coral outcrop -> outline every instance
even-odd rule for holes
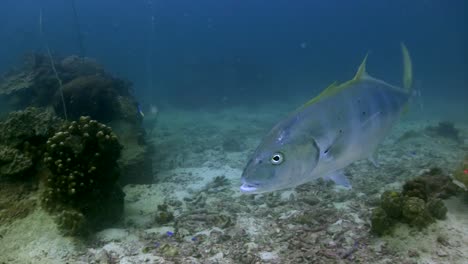
[[[381,196],[380,205],[374,209],[371,218],[372,232],[378,235],[390,234],[394,225],[399,222],[406,223],[413,227],[420,229],[424,228],[437,219],[445,219],[447,210],[442,200],[457,194],[461,190],[451,180],[447,175],[444,175],[440,169],[435,168],[416,178],[405,183],[401,192],[391,191],[385,191]]]
[[[3,131],[0,135],[0,144],[7,145],[14,148],[20,148],[27,142],[33,146],[38,145],[35,143],[44,143],[59,127],[61,123],[60,119],[56,117],[52,111],[41,108],[30,107],[23,110],[10,113],[8,117],[4,121],[0,122],[0,131]]]
[[[76,56],[62,58],[53,58],[59,77],[63,84],[64,99],[69,117],[75,120],[81,116],[85,115],[102,122],[106,122],[124,117],[132,119],[142,119],[138,114],[137,104],[131,93],[131,83],[113,76],[105,71],[96,61],[89,58],[80,58]],[[51,68],[49,59],[43,54],[30,54],[23,60],[23,66],[16,70],[11,72],[0,80],[0,97],[4,98],[13,109],[22,109],[28,106],[44,107],[53,106],[57,114],[63,116],[63,107],[57,79]],[[128,110],[132,112],[131,116],[127,115]]]
[[[447,121],[440,121],[437,126],[430,126],[426,127],[426,132],[431,136],[435,136],[449,139],[453,140],[458,143],[462,142],[460,135],[460,131],[455,127],[454,123]]]
[[[455,184],[453,183],[451,178],[447,175],[443,173],[440,169],[436,168],[432,168],[431,170],[416,178],[412,180],[408,181],[404,184],[402,194],[405,196],[417,197],[422,199],[426,202],[431,198],[438,198],[445,199],[455,195],[460,192],[460,188]]]
[[[31,107],[21,111],[11,112],[4,121],[0,122],[0,150],[0,178],[5,177],[19,179],[24,179],[31,175],[36,164],[41,157],[47,138],[51,136],[60,125],[62,121],[58,118],[54,116],[53,112],[45,109]]]
[[[117,136],[112,132],[111,128],[88,117],[81,117],[78,121],[74,121],[64,126],[53,136],[47,140],[47,149],[44,155],[44,162],[50,171],[46,180],[47,187],[42,196],[43,205],[49,212],[57,214],[57,222],[66,235],[80,235],[86,230],[93,230],[109,224],[119,219],[123,211],[123,202],[124,194],[117,182],[120,173],[117,162],[120,155],[121,146],[118,141]]]
[[[33,165],[32,159],[26,154],[20,152],[19,150],[5,146],[0,146],[0,177],[4,177],[15,178],[20,177],[28,173],[28,171],[32,169]]]
[[[73,56],[63,58],[53,57],[59,78],[62,82],[64,101],[67,112],[67,117],[71,120],[76,120],[81,116],[89,116],[93,119],[111,126],[122,141],[121,142],[125,147],[122,152],[120,163],[122,171],[121,183],[152,183],[153,178],[151,154],[153,150],[151,145],[146,142],[146,136],[142,123],[142,117],[139,112],[137,100],[131,95],[131,83],[113,76],[93,59]],[[33,53],[25,57],[22,66],[6,74],[0,81],[0,99],[4,100],[9,109],[23,109],[29,106],[41,107],[54,109],[56,116],[65,118],[63,104],[57,79],[50,65],[49,57],[41,54]],[[26,118],[9,124],[11,131],[23,131],[27,133],[43,133],[35,127],[39,128],[41,119]],[[21,134],[12,136],[8,140],[23,142],[25,137]],[[23,128],[30,124],[34,127],[27,132]],[[47,127],[48,123],[44,123],[43,127]]]

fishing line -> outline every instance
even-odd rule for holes
[[[55,65],[49,46],[48,42],[45,36],[45,34],[43,28],[43,14],[42,7],[40,8],[39,19],[39,27],[40,35],[46,50],[53,71],[56,79],[59,85],[59,90],[61,98],[64,113],[65,119],[66,120],[68,120],[66,105],[65,103],[63,91],[63,85],[62,81],[59,76],[57,71]]]

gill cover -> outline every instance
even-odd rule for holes
[[[248,193],[259,193],[278,190],[296,186],[307,181],[318,161],[320,153],[317,145],[314,139],[307,133],[300,131],[300,127],[288,127],[288,131],[283,130],[281,126],[270,133],[255,152],[244,171],[242,177],[242,184],[241,191]]]

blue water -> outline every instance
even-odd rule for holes
[[[427,106],[443,99],[463,104],[468,98],[468,34],[467,2],[462,0],[444,1],[364,1],[285,1],[227,1],[223,0],[199,1],[142,1],[80,0],[75,3],[86,55],[97,59],[110,71],[133,82],[136,96],[145,104],[170,105],[195,108],[264,103],[278,99],[310,97],[335,80],[344,81],[351,77],[365,54],[370,50],[368,69],[369,73],[395,84],[401,84],[401,60],[399,44],[403,40],[412,52],[416,84],[421,87]],[[53,53],[63,55],[80,54],[77,28],[73,16],[72,1],[3,0],[0,6],[0,73],[10,68],[26,51],[44,51],[39,32],[39,9],[43,8],[43,27]]]
[[[446,181],[450,175],[464,176],[468,149],[468,1],[462,0],[155,0],[0,0],[0,194],[0,263],[160,263],[162,259],[181,263],[467,263],[468,217],[466,195],[443,201],[448,209],[447,219],[434,221],[429,228],[420,231],[404,222],[395,223],[395,236],[376,237],[371,231],[374,209],[380,205],[380,195],[387,190],[401,191],[404,183],[438,166]],[[254,196],[240,194],[242,172],[255,149],[273,125],[335,81],[343,82],[352,78],[365,55],[369,54],[366,67],[369,74],[396,86],[402,86],[401,41],[408,47],[413,62],[415,95],[410,101],[408,114],[404,115],[375,152],[379,168],[364,160],[356,162],[344,169],[354,188],[344,191],[320,180],[295,189]],[[67,136],[58,146],[72,144],[76,155],[66,162],[79,160],[79,169],[90,175],[93,170],[87,152],[79,159],[76,151],[89,150],[88,131],[75,138],[74,124],[63,128],[70,130],[56,135],[52,122],[28,122],[35,110],[20,111],[5,118],[11,110],[20,110],[29,105],[52,107],[57,116],[71,120],[87,115],[112,127],[123,147],[120,162],[122,194],[118,185],[110,186],[116,202],[116,217],[89,241],[79,241],[61,234],[55,213],[45,211],[52,190],[50,180],[56,176],[47,164],[60,167],[62,158],[52,163],[50,154],[58,137]],[[104,76],[105,82],[86,74],[67,80],[76,68],[59,71],[57,79],[48,63],[72,55],[94,58],[118,79],[126,79],[133,83],[130,97],[121,82],[105,85],[111,78]],[[21,67],[27,53],[47,54],[47,45],[51,53],[32,71]],[[7,75],[16,69],[26,74],[41,72],[31,86],[26,75]],[[69,231],[79,232],[87,223],[78,217]],[[14,85],[4,86],[4,76],[14,76]],[[61,214],[79,212],[72,208],[58,207]],[[5,87],[17,89],[3,98]],[[73,182],[68,186],[70,195],[76,195]],[[90,137],[101,137],[101,130]],[[69,182],[79,171],[72,171]],[[104,153],[96,149],[95,158]],[[25,80],[28,86],[17,88]],[[116,168],[110,168],[114,180]],[[104,199],[95,204],[103,207]],[[40,119],[48,117],[41,111]]]

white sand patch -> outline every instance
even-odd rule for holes
[[[170,198],[181,201],[186,197],[191,197],[196,192],[200,191],[215,179],[216,177],[223,176],[231,182],[231,188],[237,192],[237,195],[241,195],[239,190],[241,170],[232,168],[228,164],[217,168],[202,167],[196,168],[179,168],[161,173],[160,177],[167,180],[155,184],[145,185],[129,185],[125,186],[124,191],[126,193],[125,202],[125,221],[129,221],[138,226],[147,226],[154,222],[154,215],[157,211],[157,206],[164,203],[166,199]]]
[[[79,251],[80,246],[79,242],[71,238],[62,236],[56,226],[51,216],[41,210],[37,210],[24,218],[16,221],[8,226],[3,226],[2,229],[6,228],[6,231],[1,240],[1,246],[0,263],[32,263],[45,264],[62,263],[78,249]]]
[[[236,225],[242,227],[246,233],[247,234],[254,240],[254,237],[258,235],[264,230],[266,229],[265,224],[266,226],[266,223],[260,219],[255,218],[246,216],[244,217],[238,217]]]
[[[141,255],[133,256],[125,256],[120,259],[119,263],[122,264],[129,264],[144,263],[157,264],[161,264],[170,263],[163,258],[158,256],[154,256],[153,254],[139,254]]]
[[[216,177],[223,176],[231,181],[232,185],[240,186],[240,179],[242,172],[240,169],[233,168],[227,165],[224,165],[219,168],[207,167],[179,168],[162,173],[160,176],[171,180],[171,182],[180,182],[180,184],[171,185],[164,182],[157,184],[158,187],[163,189],[174,198],[181,200],[185,197],[190,197],[193,193],[201,190],[216,178]],[[184,180],[178,181],[179,178],[183,178]]]
[[[264,251],[266,252],[260,252],[259,254],[260,258],[264,261],[268,261],[266,262],[269,263],[273,261],[278,260],[279,258],[278,254],[275,252],[268,252]]]
[[[169,232],[174,232],[174,228],[170,226],[162,226],[160,227],[156,227],[148,229],[147,228],[144,232],[148,234],[155,234],[164,235],[168,233]]]
[[[124,229],[116,228],[111,228],[100,231],[96,235],[96,239],[100,241],[101,242],[107,243],[111,242],[130,241],[136,241],[139,239],[138,238],[135,234],[131,234],[128,230]]]

